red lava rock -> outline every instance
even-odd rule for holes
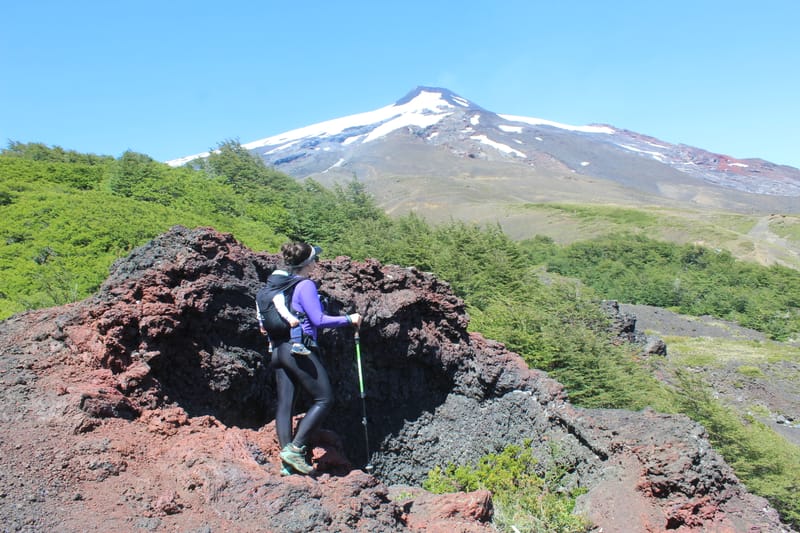
[[[321,261],[317,280],[331,312],[357,309],[366,317],[361,333],[368,417],[365,428],[354,365],[352,331],[332,330],[320,338],[337,399],[329,417],[311,443],[314,475],[280,477],[277,439],[274,430],[274,387],[253,311],[253,297],[275,265],[276,255],[251,252],[229,235],[209,230],[176,227],[117,262],[97,294],[79,303],[19,314],[0,323],[0,521],[8,531],[213,531],[292,532],[364,531],[491,532],[492,501],[488,491],[433,496],[418,487],[430,468],[451,463],[468,463],[507,444],[529,440],[542,467],[554,466],[551,446],[561,448],[568,472],[564,484],[587,489],[577,506],[601,531],[782,531],[776,512],[762,499],[749,494],[709,444],[703,429],[686,418],[653,413],[579,409],[569,405],[565,388],[496,342],[467,331],[467,308],[445,283],[419,270],[341,257]],[[374,477],[358,468],[368,456],[376,468]],[[297,406],[301,414],[308,401],[300,396]]]

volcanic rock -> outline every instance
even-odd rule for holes
[[[0,521],[5,531],[378,531],[492,531],[490,493],[431,495],[418,487],[431,467],[473,462],[484,455],[530,439],[541,468],[567,468],[564,484],[586,488],[578,507],[600,531],[788,531],[765,500],[748,493],[708,441],[704,429],[687,418],[655,413],[581,409],[570,405],[565,388],[500,344],[468,331],[465,305],[441,279],[414,269],[340,257],[321,262],[316,275],[321,294],[342,312],[357,310],[366,317],[360,335],[369,433],[365,440],[351,329],[327,330],[320,339],[337,399],[331,414],[312,444],[316,475],[279,477],[278,445],[274,429],[275,389],[254,313],[254,296],[276,264],[278,256],[250,251],[231,236],[208,229],[175,227],[115,264],[98,294],[75,304],[19,314],[0,323]],[[371,475],[359,469],[369,460],[375,467]],[[303,412],[307,400],[301,398],[296,407]]]

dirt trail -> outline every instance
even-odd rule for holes
[[[778,264],[792,268],[800,268],[800,251],[789,241],[772,232],[770,228],[770,223],[776,218],[782,215],[769,215],[760,218],[753,228],[748,232],[748,236],[751,237],[755,248],[753,254],[753,259],[760,263],[767,265]]]

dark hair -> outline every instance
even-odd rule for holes
[[[306,265],[311,257],[317,253],[317,247],[313,247],[309,244],[304,242],[293,242],[282,245],[281,252],[285,265],[290,268],[296,269]]]

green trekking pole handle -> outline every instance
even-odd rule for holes
[[[357,367],[359,382],[359,388],[362,405],[362,424],[364,428],[367,462],[364,469],[369,473],[373,472],[374,467],[371,463],[370,458],[370,449],[368,433],[364,381],[361,360],[360,337],[358,328],[356,328],[354,332],[354,337],[356,356]]]
[[[358,329],[356,329],[354,335],[357,363],[357,368],[359,381],[359,385],[360,395],[363,400],[365,397],[365,389],[364,385],[361,358],[360,341],[360,337]]]

